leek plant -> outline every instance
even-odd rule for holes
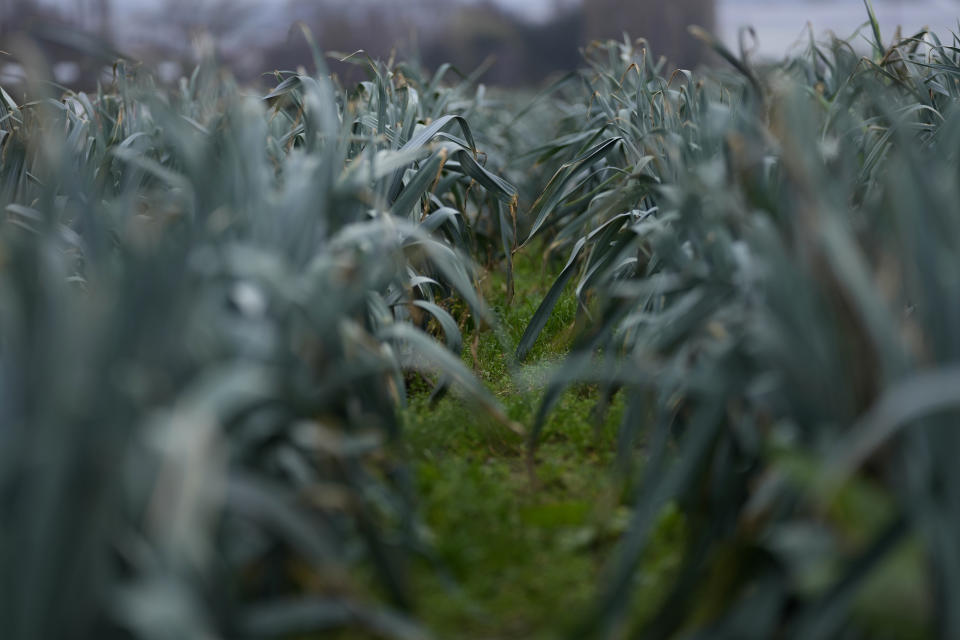
[[[487,168],[468,121],[475,97],[464,90],[370,61],[370,81],[348,92],[331,81],[318,58],[318,73],[279,73],[277,87],[264,97],[249,95],[206,61],[174,91],[159,90],[147,74],[118,62],[112,83],[95,93],[54,93],[40,81],[31,86],[27,103],[0,93],[0,521],[0,623],[7,638],[136,637],[148,638],[265,637],[342,629],[400,638],[426,637],[411,615],[410,557],[428,557],[406,469],[392,444],[402,431],[396,414],[415,371],[435,382],[438,395],[450,387],[505,422],[499,405],[460,361],[463,326],[491,319],[474,283],[473,248],[491,228],[495,246],[509,246],[515,188]]]
[[[619,392],[627,403],[619,433],[618,465],[631,481],[632,516],[589,616],[575,637],[789,638],[954,637],[960,634],[960,478],[955,460],[960,450],[960,374],[958,282],[960,271],[960,130],[958,41],[946,44],[927,31],[886,44],[874,27],[871,56],[862,56],[846,41],[810,42],[805,52],[775,66],[756,67],[702,33],[732,70],[669,73],[642,42],[596,44],[589,50],[581,97],[571,102],[556,139],[538,151],[556,170],[531,213],[527,231],[570,257],[518,344],[517,357],[526,357],[563,289],[575,285],[581,330],[572,354],[556,372],[529,440],[535,449],[545,418],[563,390],[579,383],[596,384],[602,403]],[[680,508],[691,532],[680,573],[655,617],[638,621],[631,615],[638,565],[659,513],[670,504]]]

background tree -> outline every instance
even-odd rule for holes
[[[38,12],[38,8],[33,0],[0,0],[0,34],[8,34],[21,30],[27,21],[35,17]]]
[[[646,37],[650,42],[655,54],[665,56],[676,66],[691,67],[704,60],[706,53],[702,45],[687,33],[687,26],[694,24],[712,31],[715,25],[715,0],[709,0],[584,0],[585,33],[587,40],[611,38],[619,38],[625,31],[633,37]]]

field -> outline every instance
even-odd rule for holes
[[[450,66],[428,72],[406,63],[351,56],[369,80],[341,87],[315,46],[311,70],[277,71],[273,90],[254,96],[209,60],[171,89],[123,60],[95,93],[75,92],[47,83],[42,65],[30,69],[29,100],[0,92],[0,628],[4,638],[785,638],[956,638],[960,636],[960,62],[960,41],[924,31],[889,41],[868,9],[868,55],[843,40],[817,41],[781,64],[757,67],[711,38],[717,65],[700,71],[674,71],[640,40],[591,44],[582,69],[532,94],[491,90]]]

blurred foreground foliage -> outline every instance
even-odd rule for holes
[[[960,288],[960,59],[957,47],[926,31],[885,44],[872,17],[863,29],[873,51],[864,57],[847,41],[810,42],[805,51],[779,65],[757,68],[701,32],[732,71],[668,73],[641,43],[599,43],[588,52],[581,97],[571,100],[558,137],[536,151],[555,173],[530,213],[529,236],[546,238],[567,262],[518,343],[517,358],[527,357],[556,301],[570,288],[577,298],[580,331],[570,356],[552,379],[529,437],[532,452],[551,428],[544,422],[565,387],[590,382],[600,386],[600,397],[625,396],[617,443],[618,468],[639,470],[630,522],[578,634],[606,637],[772,638],[957,637],[960,633],[960,478],[958,471],[960,396]],[[631,616],[639,565],[662,509],[677,504],[691,534],[665,603],[650,620]]]
[[[4,637],[266,637],[345,627],[411,639],[425,634],[412,619],[407,558],[426,553],[414,510],[409,471],[383,448],[400,434],[396,408],[405,402],[407,376],[414,370],[438,374],[435,395],[451,388],[497,420],[508,422],[497,402],[460,361],[462,327],[490,318],[475,289],[472,255],[512,245],[515,188],[486,168],[468,120],[484,118],[465,87],[366,61],[371,79],[349,92],[331,84],[318,57],[318,75],[278,73],[276,88],[264,97],[247,96],[214,66],[203,65],[172,94],[156,90],[149,79],[118,65],[114,84],[93,95],[72,92],[56,98],[37,85],[24,105],[2,93],[0,189],[0,425],[0,616]],[[385,595],[367,599],[351,573],[359,565],[372,567]],[[447,311],[451,298],[462,301],[457,318]]]

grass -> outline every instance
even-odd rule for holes
[[[603,420],[597,420],[595,389],[584,387],[566,392],[550,419],[532,476],[523,437],[478,413],[455,397],[447,397],[432,407],[424,394],[414,398],[404,415],[405,445],[415,472],[422,516],[442,571],[424,563],[416,573],[420,617],[440,637],[477,638],[555,638],[575,625],[589,606],[609,557],[631,514],[624,502],[625,479],[612,470],[616,433],[623,409],[621,398],[615,398]],[[539,260],[538,250],[523,250],[515,256],[516,299],[508,305],[502,271],[485,271],[482,277],[483,292],[500,319],[503,336],[487,329],[478,335],[476,363],[468,348],[463,357],[505,407],[511,420],[529,426],[541,397],[549,368],[566,354],[574,334],[576,302],[571,292],[565,292],[527,363],[512,373],[510,364],[516,344],[546,288],[556,264]],[[672,508],[663,515],[654,544],[639,575],[644,606],[636,608],[637,615],[647,615],[676,572],[685,537],[683,519]]]

